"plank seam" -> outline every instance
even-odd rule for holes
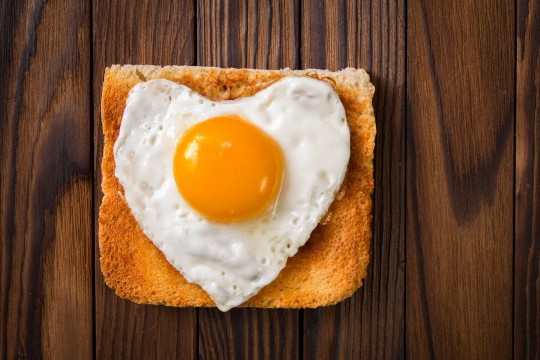
[[[516,162],[517,156],[517,85],[518,57],[517,44],[518,28],[517,30],[518,22],[517,23],[518,15],[518,0],[514,0],[514,78],[513,76],[514,83],[514,142],[513,147],[514,157],[513,162],[514,166],[513,171],[513,194],[512,198],[513,202],[513,214],[512,219],[513,223],[512,263],[512,295],[511,299],[512,327],[511,331],[512,335],[511,349],[512,353],[512,359],[515,359],[515,307],[516,285],[515,278],[516,280],[516,202],[516,176],[517,166]]]
[[[406,182],[408,171],[408,160],[407,151],[409,148],[409,141],[408,124],[407,125],[409,109],[408,92],[408,4],[408,0],[403,0],[404,10],[403,8],[404,21],[404,92],[403,96],[405,101],[404,105],[405,109],[405,113],[402,119],[404,123],[402,126],[402,130],[404,137],[404,151],[402,155],[404,167],[403,172],[404,176],[401,190],[403,193],[403,225],[404,261],[403,292],[403,320],[402,324],[403,340],[403,353],[399,355],[404,359],[406,359],[407,349],[407,301],[407,275],[408,271],[407,266],[407,229],[408,217],[407,213],[408,205],[408,194]]]
[[[92,192],[92,215],[91,219],[92,237],[92,246],[91,250],[92,264],[91,274],[92,280],[92,356],[95,360],[97,356],[97,328],[96,324],[97,320],[96,306],[96,272],[95,270],[97,265],[95,252],[96,248],[96,233],[95,228],[96,224],[95,213],[95,190],[96,186],[95,179],[95,154],[96,140],[94,136],[95,128],[95,110],[94,83],[95,80],[94,75],[94,25],[93,12],[94,2],[90,0],[89,11],[89,39],[90,45],[89,49],[90,53],[89,71],[90,77],[89,87],[90,109],[90,114],[91,118],[90,125],[90,137],[92,140],[92,145],[89,150],[91,153],[89,158],[91,162],[90,167],[93,171],[91,172]]]
[[[297,41],[297,58],[296,60],[298,69],[302,69],[303,67],[302,54],[302,26],[301,22],[302,18],[301,16],[303,11],[303,2],[304,1],[300,0],[298,2],[298,9],[296,19]]]

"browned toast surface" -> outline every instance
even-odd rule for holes
[[[126,65],[106,68],[102,97],[102,122],[105,141],[102,169],[103,173],[102,188],[104,195],[99,216],[99,243],[101,254],[101,268],[107,284],[120,296],[138,303],[164,304],[171,306],[214,306],[213,300],[197,285],[188,283],[168,262],[162,254],[143,233],[122,196],[123,190],[114,174],[113,145],[117,138],[128,93],[133,86],[141,81],[162,78],[187,86],[212,100],[229,100],[252,95],[284,76],[307,76],[326,81],[333,86],[344,106],[351,135],[351,153],[346,176],[337,197],[307,242],[288,262],[277,278],[243,305],[247,306],[272,308],[276,307],[289,308],[314,307],[333,304],[350,296],[360,286],[368,265],[371,234],[371,217],[373,182],[373,170],[372,161],[376,129],[372,101],[374,88],[364,70],[349,69],[336,72],[317,70],[292,71],[288,70],[266,70],[228,69],[176,66],[167,67]]]

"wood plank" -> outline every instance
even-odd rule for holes
[[[406,283],[406,353],[412,358],[463,359],[507,359],[512,357],[512,286],[514,146],[514,1],[463,1],[458,4],[413,0],[408,2],[407,65],[407,195],[406,252],[407,260]]]
[[[92,284],[92,199],[91,132],[90,51],[90,3],[82,1],[55,1],[49,2],[23,1],[11,2],[5,1],[0,4],[0,64],[3,74],[0,78],[0,197],[1,201],[0,226],[2,232],[0,258],[1,277],[0,358],[91,358],[93,353]]]
[[[539,341],[540,337],[540,286],[538,282],[540,271],[540,124],[540,2],[531,0],[518,0],[517,5],[517,51],[516,151],[515,229],[514,288],[514,359],[540,359]]]
[[[275,69],[286,67],[298,68],[298,2],[282,0],[278,1],[262,1],[254,2],[237,0],[229,1],[212,0],[199,3],[198,11],[198,65],[205,66],[266,68]],[[217,359],[227,358],[242,359],[268,358],[285,359],[296,359],[298,355],[299,329],[298,330],[299,311],[291,310],[279,310],[245,309],[239,308],[224,314],[215,309],[201,309],[199,315],[199,353],[202,358]]]
[[[298,321],[298,311],[279,309],[275,310],[263,309],[235,308],[226,313],[222,313],[216,309],[201,309],[200,313],[199,354],[204,359],[298,359],[298,338],[299,334]]]
[[[195,10],[193,2],[138,1],[134,3],[122,1],[97,1],[93,1],[93,52],[94,136],[95,140],[94,157],[94,204],[96,224],[102,196],[101,187],[101,163],[103,144],[100,115],[101,89],[105,67],[117,63],[124,64],[193,65],[195,56]],[[119,298],[105,285],[99,266],[99,251],[96,236],[95,243],[96,260],[95,265],[95,277],[96,355],[98,359],[119,358],[153,358],[160,359],[180,357],[196,358],[197,326],[197,313],[195,309],[185,309],[138,305]],[[97,237],[97,226],[95,232]]]
[[[394,1],[383,4],[375,1],[354,2],[336,1],[316,1],[304,0],[302,21],[302,67],[327,68],[335,70],[348,66],[359,67],[367,70],[376,89],[374,101],[378,133],[376,140],[375,156],[374,227],[371,264],[363,287],[357,291],[353,297],[335,306],[304,311],[303,358],[404,358],[404,352],[404,194],[404,170],[405,146],[404,140],[405,118],[405,1]]]
[[[244,0],[206,0],[198,3],[197,25],[198,23],[197,55],[198,65],[203,66],[234,67],[269,69],[278,69],[286,67],[298,68],[299,32],[299,5],[298,0],[289,1],[283,0],[272,1],[264,0],[255,2]]]

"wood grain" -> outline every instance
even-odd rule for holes
[[[227,313],[223,313],[216,309],[207,309],[201,310],[199,326],[200,330],[199,353],[202,359],[298,359],[299,344],[298,311],[280,309],[276,310],[254,309],[245,309],[239,308],[231,310]]]
[[[514,358],[519,359],[540,359],[540,354],[540,289],[539,281],[540,267],[540,74],[540,5],[538,1],[523,1],[517,1],[517,35],[516,128],[515,230],[514,285]]]
[[[275,69],[287,67],[298,68],[298,21],[299,17],[297,1],[260,1],[256,2],[239,0],[227,1],[212,0],[200,2],[197,7],[198,38],[197,43],[198,65],[245,68],[245,67]],[[199,353],[201,358],[218,359],[255,359],[260,358],[297,359],[299,350],[299,311],[293,310],[236,309],[225,315],[215,309],[201,309],[199,315]]]
[[[363,286],[352,298],[332,307],[304,311],[304,329],[303,358],[404,358],[404,209],[405,169],[403,165],[405,157],[404,129],[405,123],[405,1],[394,1],[383,4],[379,2],[312,1],[304,0],[302,4],[302,67],[328,68],[334,70],[349,66],[366,68],[376,89],[374,104],[376,110],[377,132],[374,166],[375,170],[374,221],[371,265]]]
[[[198,65],[207,66],[270,69],[278,69],[286,67],[298,68],[299,31],[299,5],[298,0],[289,1],[285,0],[261,0],[257,1],[237,0],[206,0],[198,2],[197,19],[197,55]]]
[[[96,224],[102,195],[101,188],[101,163],[103,144],[100,115],[101,89],[105,67],[114,64],[122,64],[193,65],[195,55],[195,8],[193,2],[174,2],[148,1],[125,2],[121,1],[97,1],[93,1],[93,56],[94,134],[95,143],[94,154],[94,205]],[[179,358],[194,358],[196,354],[197,330],[197,314],[195,309],[185,309],[138,305],[121,299],[105,285],[99,266],[99,251],[96,237],[95,287],[96,355],[97,359],[120,358],[158,359]],[[97,237],[97,226],[95,232]]]
[[[407,231],[406,312],[407,356],[411,358],[463,359],[512,358],[512,280],[514,148],[514,2],[468,1],[459,3],[408,1],[407,64]]]
[[[90,57],[90,3],[82,1],[53,1],[49,2],[21,1],[13,3],[4,2],[0,5],[1,49],[0,66],[2,73],[0,80],[0,144],[1,251],[1,287],[0,358],[92,358],[92,262],[91,141],[90,132],[91,128]]]

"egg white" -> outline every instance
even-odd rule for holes
[[[289,256],[293,256],[306,241],[330,205],[343,180],[349,157],[349,132],[342,103],[332,87],[325,82],[303,77],[287,77],[276,82],[253,96],[231,101],[214,102],[183,86],[167,80],[153,80],[137,84],[131,91],[127,100],[118,138],[114,146],[115,174],[123,187],[125,200],[146,236],[160,249],[167,259],[188,281],[200,285],[214,301],[220,310],[225,311],[244,302],[273,280],[284,267]],[[260,128],[276,141],[282,150],[284,161],[284,177],[281,191],[276,201],[263,215],[242,222],[223,224],[206,220],[191,209],[178,192],[172,170],[173,158],[177,142],[185,130],[197,123],[219,115],[236,115]]]

